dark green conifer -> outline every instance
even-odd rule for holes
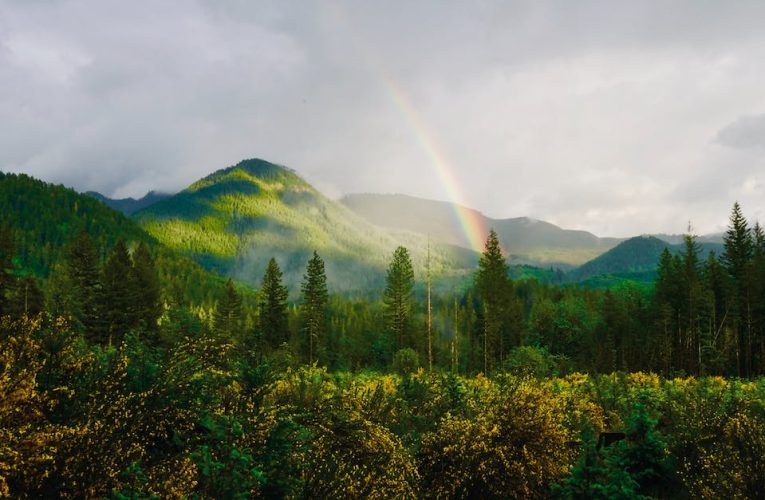
[[[324,262],[315,250],[312,257],[308,262],[301,288],[302,298],[301,311],[307,351],[307,359],[309,364],[313,363],[320,351],[326,330],[328,293]]]
[[[132,262],[126,246],[122,240],[118,240],[111,252],[104,267],[102,275],[102,299],[101,303],[104,323],[97,341],[111,345],[114,343],[119,344],[127,332],[138,325],[137,318],[137,291],[133,279]]]
[[[134,252],[132,258],[133,263],[132,274],[132,283],[135,288],[136,304],[136,321],[149,332],[156,332],[158,320],[162,314],[161,291],[159,278],[153,258],[147,247],[142,241]]]
[[[409,331],[410,318],[412,310],[411,297],[414,284],[414,272],[408,250],[400,245],[395,251],[387,271],[387,279],[384,294],[384,302],[386,306],[386,315],[389,328],[397,342],[399,350],[410,346]]]
[[[287,342],[289,337],[287,318],[287,308],[288,288],[282,284],[282,273],[275,259],[271,257],[264,276],[260,293],[260,326],[266,348],[272,350]]]
[[[15,253],[15,247],[13,239],[13,233],[8,225],[3,225],[0,229],[0,315],[7,314],[9,307],[9,296],[13,287],[14,279],[15,281],[13,260]]]
[[[94,244],[87,232],[81,231],[73,240],[69,249],[66,268],[68,277],[67,281],[71,286],[72,301],[61,301],[70,303],[73,309],[69,312],[75,324],[85,331],[86,337],[92,340],[99,336],[98,330],[102,327],[100,317],[99,297],[101,289],[101,284],[99,276],[99,264],[98,255]]]
[[[224,288],[222,299],[218,303],[214,315],[214,327],[217,334],[229,338],[240,333],[242,325],[242,298],[236,290],[231,279],[228,279]]]

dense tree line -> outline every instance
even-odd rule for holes
[[[0,225],[0,496],[225,497],[445,497],[600,498],[650,496],[756,496],[763,488],[762,450],[765,431],[763,369],[763,291],[765,238],[759,225],[750,226],[735,205],[722,256],[701,260],[693,235],[688,235],[683,253],[661,255],[655,292],[627,284],[604,291],[542,284],[533,279],[514,281],[493,231],[475,273],[460,288],[428,297],[429,288],[403,246],[391,254],[386,286],[377,291],[377,300],[344,298],[330,293],[323,258],[315,251],[307,262],[298,300],[291,302],[277,259],[270,259],[257,292],[234,281],[218,282],[208,298],[199,301],[180,288],[194,271],[141,239],[101,243],[86,231],[77,231],[45,273],[30,273],[13,227]],[[613,443],[602,443],[605,434],[622,436]],[[728,382],[717,374],[745,377]]]

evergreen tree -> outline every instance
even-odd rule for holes
[[[155,332],[157,328],[157,322],[162,313],[161,293],[160,282],[153,258],[147,247],[142,241],[133,253],[132,282],[136,290],[136,318],[139,323],[150,332]]]
[[[509,299],[510,285],[508,274],[509,268],[505,258],[502,254],[496,232],[492,228],[487,238],[485,249],[480,258],[478,271],[475,278],[475,285],[482,304],[484,325],[483,332],[483,372],[488,372],[490,365],[498,355],[501,359],[502,352],[506,346],[503,345],[503,327]]]
[[[120,343],[127,332],[137,326],[137,309],[138,295],[133,278],[132,262],[126,246],[122,240],[118,240],[116,244],[110,253],[102,273],[102,299],[101,303],[104,323],[98,341],[105,342],[109,345]]]
[[[101,327],[99,301],[101,286],[99,275],[99,264],[97,252],[92,240],[86,231],[82,231],[73,240],[69,249],[66,268],[67,274],[67,281],[72,287],[73,299],[70,303],[74,309],[70,313],[75,324],[85,330],[86,337],[94,340],[99,336],[98,331]],[[65,300],[61,303],[70,302]]]
[[[411,260],[408,251],[405,247],[400,246],[395,250],[387,272],[386,287],[384,293],[384,302],[386,306],[386,316],[389,328],[393,335],[397,340],[399,349],[411,346],[413,340],[409,338],[409,331],[412,308],[411,299],[414,282],[414,274]]]
[[[301,308],[303,326],[306,336],[307,355],[308,363],[312,364],[318,353],[326,331],[328,291],[324,263],[315,250],[312,257],[308,262],[301,289],[303,297]]]
[[[288,341],[289,337],[287,318],[287,306],[288,290],[286,286],[282,285],[282,273],[275,259],[271,258],[268,264],[262,283],[260,299],[260,327],[267,349],[275,349]]]
[[[737,334],[736,355],[739,376],[750,376],[752,345],[751,330],[752,314],[749,281],[747,275],[754,245],[751,232],[747,222],[741,211],[740,205],[736,202],[731,213],[729,227],[724,237],[724,251],[722,259],[734,286],[735,326]]]
[[[8,302],[10,293],[13,287],[14,277],[14,269],[13,258],[15,253],[15,249],[12,231],[8,225],[3,225],[0,229],[0,315],[7,314],[9,306]]]
[[[214,327],[216,334],[230,339],[241,331],[242,323],[242,299],[236,290],[231,279],[228,279],[223,290],[223,296],[218,303],[213,317],[214,321]]]

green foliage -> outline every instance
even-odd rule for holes
[[[412,295],[412,291],[414,284],[414,273],[408,250],[404,247],[399,246],[394,252],[388,269],[385,289],[383,299],[386,306],[386,315],[388,322],[388,327],[392,335],[397,341],[400,350],[413,344],[414,340],[411,335]]]
[[[397,351],[393,357],[392,370],[400,376],[405,377],[415,373],[420,367],[420,361],[417,352],[410,348],[405,348]]]
[[[263,278],[260,296],[260,329],[265,343],[264,348],[269,351],[276,349],[288,340],[287,309],[287,302],[288,292],[287,287],[282,284],[282,273],[275,259],[271,258]]]
[[[541,379],[553,377],[557,375],[557,363],[554,357],[544,348],[531,346],[523,346],[513,349],[503,363],[503,371],[519,377],[529,377]]]
[[[301,288],[302,296],[301,308],[303,328],[305,334],[304,351],[307,351],[307,361],[311,365],[317,357],[323,359],[326,355],[323,348],[328,345],[325,336],[327,324],[327,303],[328,299],[327,280],[324,262],[314,250],[313,256],[308,262],[305,274]]]

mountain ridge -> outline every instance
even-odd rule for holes
[[[470,244],[455,210],[467,209],[482,222],[483,233],[481,237],[485,239],[488,229],[493,228],[497,232],[504,251],[510,254],[511,261],[518,264],[550,265],[570,268],[584,263],[618,244],[623,239],[615,238],[601,238],[587,231],[564,229],[548,222],[528,217],[493,219],[474,209],[467,207],[459,207],[450,202],[425,199],[403,194],[386,194],[358,193],[343,196],[339,201],[372,223],[384,227],[397,227],[428,234],[440,241],[469,248]],[[419,217],[411,217],[414,212]]]
[[[427,242],[426,236],[404,231],[383,230],[369,223],[341,204],[326,197],[291,169],[260,159],[249,159],[216,171],[191,184],[181,192],[136,212],[133,217],[147,232],[175,250],[192,257],[206,267],[252,284],[258,284],[268,260],[275,256],[285,274],[285,282],[296,289],[302,278],[306,262],[315,249],[325,261],[329,282],[335,290],[368,289],[377,288],[383,283],[389,256],[398,245],[408,246],[417,269],[423,269]],[[433,267],[447,274],[466,275],[477,261],[477,253],[446,244],[438,244],[433,247]]]

